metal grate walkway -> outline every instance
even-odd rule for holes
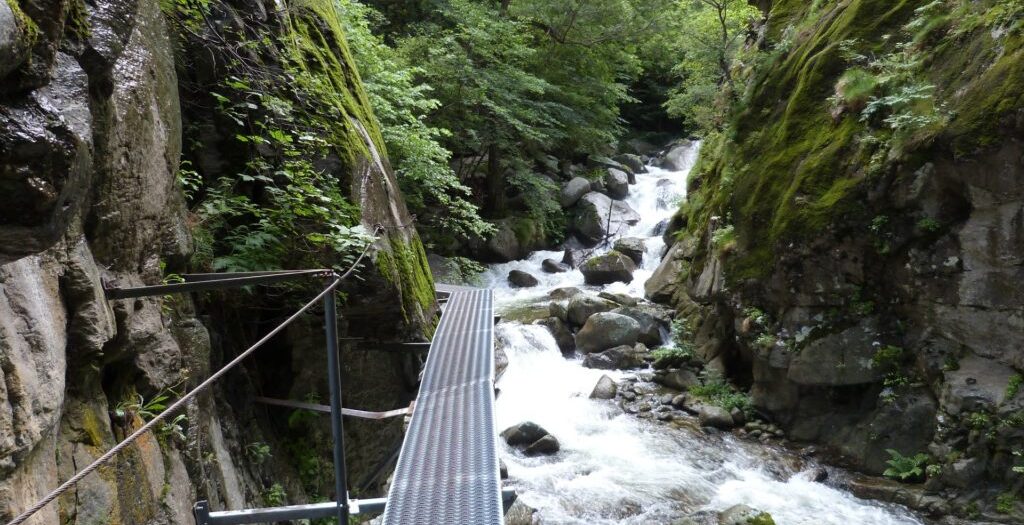
[[[438,292],[449,294],[446,306],[432,341],[412,419],[404,440],[388,496],[383,521],[384,525],[443,524],[501,525],[503,517],[494,417],[493,305],[491,290],[439,285]]]

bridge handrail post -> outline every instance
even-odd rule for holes
[[[324,310],[325,330],[327,343],[329,388],[333,442],[333,457],[334,463],[336,500],[338,504],[337,515],[339,524],[343,525],[348,523],[348,499],[342,415],[340,360],[337,330],[337,310],[335,294],[333,292],[324,296]]]

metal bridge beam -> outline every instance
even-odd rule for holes
[[[336,517],[335,511],[340,505],[336,502],[329,502],[268,508],[211,512],[206,501],[196,503],[193,510],[197,525],[243,525],[301,519],[314,519]],[[352,515],[384,513],[387,501],[386,497],[373,499],[353,500],[347,503]],[[501,494],[505,513],[517,499],[515,490],[507,487]]]

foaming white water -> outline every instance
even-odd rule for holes
[[[539,510],[545,524],[666,524],[697,511],[719,511],[739,503],[770,512],[779,525],[825,524],[908,525],[921,523],[905,510],[858,499],[845,492],[811,481],[793,469],[784,452],[732,439],[731,434],[711,436],[684,426],[678,428],[625,414],[614,401],[591,400],[588,396],[599,378],[606,373],[623,386],[634,374],[630,372],[605,372],[582,367],[580,358],[564,358],[551,335],[541,326],[502,321],[496,335],[510,362],[499,383],[496,417],[499,430],[524,421],[534,421],[560,440],[561,450],[552,457],[527,457],[505,446],[503,455],[512,481],[524,503]],[[643,297],[643,285],[657,266],[665,244],[654,232],[657,224],[670,217],[685,194],[685,179],[697,156],[698,143],[687,154],[685,170],[672,172],[649,166],[647,174],[638,174],[627,201],[643,219],[623,235],[646,239],[646,255],[631,284],[617,283],[603,287],[584,286],[580,271],[549,275],[540,270],[541,261],[548,258],[561,260],[562,251],[535,252],[528,259],[491,266],[483,278],[494,290],[499,310],[523,303],[546,302],[546,293],[553,288],[573,285],[592,292],[607,290]],[[505,276],[513,269],[528,271],[541,282],[534,288],[510,289]]]

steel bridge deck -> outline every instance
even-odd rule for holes
[[[384,525],[436,524],[499,525],[503,523],[502,493],[500,484],[494,415],[493,303],[491,290],[439,285],[436,290],[449,295],[443,314],[432,341],[413,415],[404,440],[388,496],[383,521]]]

